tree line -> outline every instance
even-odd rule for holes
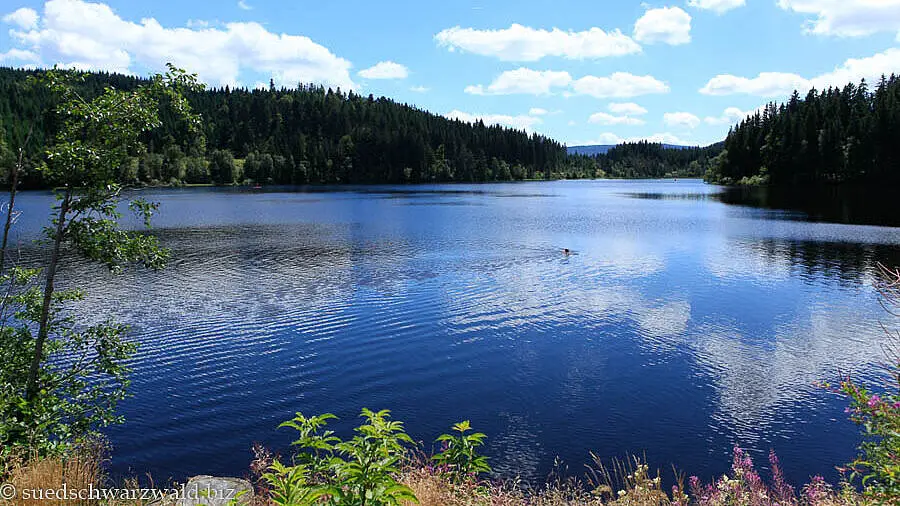
[[[185,91],[189,103],[203,121],[199,131],[186,128],[161,106],[162,126],[144,135],[148,150],[119,167],[119,181],[126,184],[197,184],[206,183],[307,184],[506,181],[510,180],[607,177],[628,178],[701,176],[711,152],[705,148],[671,149],[660,144],[644,142],[624,144],[598,156],[567,155],[565,146],[549,137],[494,125],[453,120],[393,100],[311,85],[300,85],[295,89],[277,88],[271,83],[268,89],[219,88]],[[0,68],[0,129],[8,155],[22,146],[26,163],[19,177],[20,188],[40,188],[50,184],[40,171],[46,146],[61,125],[53,114],[55,97],[44,89],[27,85],[27,77],[40,75],[42,71]],[[74,86],[85,100],[101,95],[106,87],[128,92],[148,83],[144,78],[99,72],[82,74]]]
[[[893,74],[888,78],[883,76],[872,92],[864,79],[858,85],[848,84],[842,88],[830,87],[824,91],[810,90],[803,99],[796,90],[785,104],[770,103],[732,128],[725,141],[723,155],[705,176],[708,181],[727,183],[751,182],[784,185],[834,183],[859,183],[869,185],[900,184],[900,80]]]
[[[722,150],[722,142],[705,147],[670,147],[659,143],[640,141],[621,144],[609,149],[605,154],[598,154],[592,157],[593,162],[602,168],[606,177],[621,178],[643,178],[702,177]]]
[[[185,92],[194,111],[203,119],[199,133],[187,129],[179,122],[163,116],[162,127],[146,134],[147,152],[119,168],[121,181],[129,183],[210,183],[223,184],[250,182],[265,184],[377,183],[516,180],[584,176],[567,158],[564,145],[544,136],[478,122],[473,124],[453,120],[392,100],[304,84],[295,89],[276,89],[274,85],[264,90],[218,88]],[[23,145],[33,124],[33,135],[25,148],[28,168],[39,167],[45,147],[59,126],[52,114],[54,97],[42,89],[26,86],[27,77],[42,72],[7,68],[0,70],[0,121],[8,149]],[[86,73],[74,87],[86,100],[101,95],[106,86],[128,92],[148,83],[146,79],[107,73]],[[27,170],[19,177],[23,187],[40,187],[46,184],[39,171]]]

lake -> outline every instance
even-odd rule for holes
[[[571,474],[581,475],[592,451],[603,458],[642,453],[668,477],[672,466],[707,479],[728,470],[733,444],[749,449],[760,465],[774,448],[795,485],[818,473],[835,480],[834,467],[854,458],[858,432],[843,412],[845,401],[813,384],[852,370],[859,378],[877,380],[886,336],[879,323],[896,328],[899,320],[881,309],[873,284],[877,261],[900,265],[900,228],[826,222],[802,212],[744,206],[731,194],[696,180],[662,181],[573,181],[500,184],[277,189],[171,189],[140,192],[161,205],[154,231],[174,255],[169,268],[159,273],[136,270],[115,277],[99,267],[70,261],[61,274],[63,286],[79,285],[90,294],[79,308],[92,319],[114,318],[131,324],[140,349],[133,363],[133,397],[120,404],[127,423],[110,429],[113,473],[152,474],[156,482],[198,474],[245,475],[254,441],[286,453],[293,434],[276,426],[297,412],[338,414],[335,430],[347,437],[362,407],[391,409],[414,438],[429,444],[454,422],[466,419],[489,436],[486,451],[498,475],[543,481],[559,456]],[[47,217],[52,200],[48,193],[23,193],[18,229],[24,249]]]

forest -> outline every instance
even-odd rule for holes
[[[711,166],[706,178],[709,182],[764,184],[788,186],[830,183],[850,183],[870,185],[895,184],[900,182],[900,79],[892,75],[881,79],[872,91],[864,80],[858,85],[848,84],[842,88],[829,88],[821,92],[810,90],[803,99],[796,90],[786,103],[779,104],[772,102],[731,129],[724,143],[724,150],[718,163]]]
[[[130,163],[119,169],[121,183],[160,185],[201,184],[328,184],[355,183],[478,182],[536,179],[686,177],[701,177],[707,170],[708,160],[718,152],[719,147],[671,149],[660,144],[643,142],[622,145],[598,156],[567,155],[565,145],[544,136],[478,122],[472,124],[450,119],[383,97],[379,98],[304,84],[294,89],[276,89],[274,84],[267,89],[209,89],[186,92],[187,100],[203,120],[199,135],[170,118],[162,117],[164,127],[148,134],[147,152],[133,155]],[[0,128],[8,166],[12,153],[23,147],[26,161],[24,173],[19,176],[20,188],[47,187],[39,169],[44,153],[59,126],[48,112],[54,105],[46,91],[28,84],[28,77],[41,71],[0,68]],[[110,73],[81,73],[76,87],[86,99],[99,95],[106,86],[129,92],[148,80]]]
[[[669,147],[659,143],[642,141],[620,144],[610,149],[604,154],[598,154],[593,157],[594,162],[603,169],[608,178],[659,178],[682,177],[702,177],[717,160],[716,157],[722,152],[722,142],[716,143],[706,147]]]
[[[164,117],[165,127],[149,134],[147,152],[132,158],[132,163],[120,169],[121,182],[157,184],[253,182],[263,184],[439,182],[448,181],[486,181],[583,177],[595,175],[584,171],[593,164],[567,158],[563,145],[549,138],[479,122],[471,124],[445,118],[392,100],[309,85],[291,89],[211,89],[186,92],[190,104],[203,120],[199,135]],[[38,166],[44,149],[57,127],[47,112],[53,108],[45,91],[27,85],[27,77],[37,72],[17,69],[0,69],[0,125],[4,126],[8,152],[24,144],[33,124],[34,130],[25,150],[30,167]],[[127,91],[147,82],[143,79],[108,73],[84,73],[76,87],[85,98],[95,97],[107,86]],[[24,187],[43,187],[39,171],[31,170],[21,178]]]

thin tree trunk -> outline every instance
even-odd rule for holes
[[[19,146],[17,160],[15,164],[10,170],[10,197],[8,210],[2,238],[2,245],[0,245],[0,275],[4,271],[9,233],[11,227],[14,208],[15,199],[17,192],[18,176],[23,166],[25,149],[27,146],[34,131],[34,123],[33,121],[23,144]]]
[[[71,200],[71,189],[67,186],[65,195],[61,203],[54,239],[54,244],[49,264],[47,268],[39,330],[35,346],[35,350],[30,369],[26,389],[26,400],[32,401],[38,390],[37,379],[43,357],[43,348],[49,333],[49,316],[54,286],[54,280],[58,264],[65,225],[66,216],[68,212]]]
[[[15,199],[17,192],[18,175],[22,164],[24,150],[20,148],[17,162],[10,170],[10,195],[6,219],[2,237],[2,245],[0,245],[0,274],[4,271],[9,233],[11,227],[14,208]]]

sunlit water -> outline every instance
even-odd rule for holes
[[[645,453],[654,467],[679,469],[707,478],[727,470],[734,443],[753,450],[760,464],[771,447],[777,451],[792,481],[803,482],[816,473],[835,478],[834,466],[853,459],[857,431],[843,413],[844,401],[813,385],[846,371],[873,378],[886,337],[879,323],[898,324],[880,306],[872,285],[876,261],[899,263],[900,229],[805,221],[804,214],[723,204],[715,194],[721,190],[695,181],[601,181],[476,185],[449,185],[267,191],[221,189],[145,191],[143,195],[161,203],[156,232],[175,257],[168,269],[157,273],[138,270],[114,277],[101,268],[69,262],[62,284],[82,286],[90,295],[81,310],[96,320],[110,316],[130,324],[141,349],[133,362],[133,396],[120,406],[127,423],[110,429],[114,473],[152,474],[157,481],[197,474],[245,475],[254,441],[286,453],[293,434],[275,427],[296,412],[338,414],[338,433],[347,436],[361,407],[391,409],[416,439],[428,443],[456,421],[468,419],[489,437],[486,451],[497,474],[541,481],[559,456],[573,475],[582,475],[590,451],[605,457]],[[22,195],[19,229],[24,246],[49,213],[49,194]]]

